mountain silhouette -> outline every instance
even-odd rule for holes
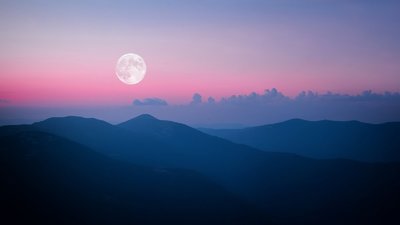
[[[103,121],[97,119],[77,117],[68,117],[62,117],[52,118],[32,124],[32,128],[57,135],[85,145],[99,152],[115,158],[123,160],[127,159],[138,159],[134,161],[141,165],[155,165],[151,163],[156,160],[153,156],[162,155],[166,147],[158,140],[141,132],[129,132],[126,130]],[[164,167],[162,164],[160,167]]]
[[[245,144],[263,150],[293,153],[309,157],[320,158],[344,158],[371,162],[396,161],[400,161],[400,123],[396,122],[380,124],[368,124],[355,121],[340,122],[336,121],[317,121],[313,122],[297,119],[280,123],[240,129],[199,129],[209,134],[230,140],[236,143]]]
[[[204,139],[204,138],[215,140],[219,138],[214,138],[199,131],[193,128],[183,124],[171,121],[159,120],[152,116],[147,114],[144,114],[124,122],[117,125],[119,127],[123,128],[132,132],[145,134],[154,137],[171,142],[188,142],[191,146],[193,143],[193,138]],[[173,140],[175,138],[182,139],[178,141]]]
[[[205,177],[192,171],[179,169],[155,169],[138,166],[111,159],[79,144],[51,134],[35,131],[26,131],[0,138],[0,163],[2,183],[2,220],[17,224],[33,223],[48,224],[160,224],[240,224],[251,221],[258,216],[257,211],[217,185],[211,182]]]
[[[206,134],[183,124],[170,121],[159,120],[149,115],[143,115],[117,125],[112,125],[101,120],[73,117],[53,118],[24,127],[0,127],[0,134],[4,136],[9,132],[16,136],[22,130],[28,129],[49,133],[79,144],[116,160],[157,170],[176,169],[191,171],[204,177],[210,182],[217,185],[252,207],[253,211],[260,210],[270,224],[352,224],[356,223],[371,224],[388,224],[392,221],[398,221],[397,214],[398,209],[400,181],[399,177],[400,167],[398,163],[366,163],[341,159],[319,160],[288,153],[268,152]],[[265,218],[252,217],[262,224],[267,222]]]

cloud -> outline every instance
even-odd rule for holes
[[[196,93],[195,93],[192,98],[191,104],[198,104],[202,103],[202,96],[200,94]]]
[[[360,94],[352,95],[336,93],[328,92],[321,94],[316,92],[308,91],[304,91],[298,94],[293,100],[298,102],[311,101],[337,102],[368,102],[372,103],[383,102],[400,101],[400,93],[396,92],[375,93],[370,90],[366,90]]]
[[[233,95],[230,97],[226,98],[222,98],[220,102],[217,103],[228,104],[241,104],[245,105],[258,104],[262,104],[281,101],[281,102],[285,102],[290,100],[289,97],[288,97],[284,95],[275,88],[274,88],[270,90],[266,89],[263,94],[259,94],[255,92],[253,92],[247,95]]]
[[[328,92],[322,93],[311,91],[303,91],[294,97],[288,96],[273,87],[260,93],[254,92],[246,94],[228,96],[220,99],[209,97],[203,100],[201,94],[195,93],[192,99],[185,104],[169,104],[164,100],[157,98],[148,98],[141,100],[135,100],[131,106],[92,108],[94,107],[55,109],[44,108],[24,108],[12,106],[1,105],[0,116],[0,124],[33,122],[55,116],[78,115],[102,119],[114,123],[119,123],[141,114],[147,113],[161,119],[170,120],[194,126],[209,127],[233,127],[230,125],[250,126],[275,123],[295,118],[310,120],[334,120],[338,121],[355,120],[371,123],[380,123],[394,121],[400,121],[400,92],[387,92],[377,93],[369,90],[356,94],[348,94]],[[161,104],[164,107],[149,107]]]
[[[355,120],[372,123],[378,123],[394,121],[400,121],[400,93],[396,92],[388,92],[378,93],[368,90],[362,92],[358,94],[347,94],[330,92],[320,93],[312,91],[303,91],[293,97],[286,95],[275,88],[271,88],[260,93],[254,92],[246,94],[228,96],[217,100],[212,97],[208,97],[205,101],[199,93],[194,93],[191,101],[185,104],[175,105],[169,105],[161,108],[155,107],[143,107],[132,112],[136,114],[143,113],[148,113],[160,118],[185,123],[191,125],[201,125],[205,127],[215,127],[216,123],[220,128],[224,124],[241,124],[245,126],[250,126],[275,123],[295,118],[310,120],[334,120],[338,121]]]
[[[169,106],[169,112],[160,113],[159,117],[191,124],[223,124],[238,123],[246,125],[259,125],[279,122],[295,118],[299,118],[309,120],[358,120],[363,122],[376,123],[395,121],[400,121],[400,92],[388,92],[378,93],[368,90],[352,95],[348,94],[328,92],[322,93],[310,91],[303,91],[294,97],[287,96],[275,88],[265,90],[263,93],[252,92],[248,94],[234,95],[216,100],[212,97],[203,102],[199,94],[194,94],[192,100],[189,104],[177,106]]]
[[[212,104],[216,102],[214,98],[213,97],[209,97],[207,101],[209,104]]]
[[[146,98],[142,100],[137,99],[133,101],[133,105],[138,106],[166,106],[168,105],[167,101],[164,100],[159,98]]]
[[[328,103],[332,103],[330,104],[341,102],[341,103],[350,102],[367,102],[371,103],[396,102],[400,104],[400,92],[392,92],[376,93],[369,90],[363,91],[362,93],[354,95],[336,93],[328,92],[320,94],[318,92],[308,91],[303,91],[293,98],[286,96],[275,88],[270,90],[266,89],[263,94],[259,94],[255,92],[253,92],[247,95],[233,95],[229,97],[224,97],[219,101],[215,103],[220,104],[226,104],[249,105],[254,104],[254,105],[274,103],[289,104],[293,104],[311,102]]]

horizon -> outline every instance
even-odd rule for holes
[[[377,122],[378,123],[365,122],[357,120],[332,120],[328,119],[310,120],[299,118],[293,118],[276,122],[255,125],[233,124],[228,123],[214,124],[211,123],[207,124],[191,124],[181,123],[176,121],[160,118],[155,116],[148,113],[141,113],[143,114],[136,115],[130,118],[117,122],[112,122],[98,118],[94,117],[90,117],[77,115],[69,115],[48,117],[40,120],[27,123],[4,124],[0,124],[0,127],[7,126],[32,125],[36,123],[40,123],[46,121],[50,119],[66,119],[75,118],[88,120],[93,119],[98,121],[105,122],[111,125],[116,126],[129,121],[142,118],[144,117],[149,118],[153,120],[160,121],[166,121],[178,123],[197,129],[243,129],[255,127],[261,127],[267,125],[271,125],[284,123],[292,121],[316,122],[335,122],[342,123],[355,122],[364,124],[375,125],[381,125],[393,123],[400,123],[400,119],[399,121]]]
[[[134,99],[130,104],[115,106],[40,106],[7,106],[0,107],[0,125],[27,124],[53,117],[59,117],[72,115],[97,118],[113,124],[119,123],[142,114],[150,114],[156,117],[186,124],[196,127],[225,128],[233,128],[248,127],[276,123],[293,119],[301,119],[311,121],[325,120],[340,121],[349,121],[354,120],[366,123],[376,124],[388,122],[400,121],[400,92],[375,93],[369,90],[355,95],[343,94],[328,92],[322,94],[310,91],[300,93],[295,97],[287,96],[273,87],[261,93],[252,92],[242,95],[234,95],[216,99],[196,93],[192,95],[192,100],[183,104],[172,104],[165,99],[155,98]]]

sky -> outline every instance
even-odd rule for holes
[[[33,111],[50,116],[70,112],[79,113],[78,108],[113,108],[135,106],[133,101],[154,98],[166,102],[170,105],[191,105],[193,93],[200,93],[204,100],[210,97],[219,102],[234,95],[250,95],[254,92],[262,96],[266,89],[274,88],[293,100],[305,90],[321,94],[330,92],[342,95],[360,96],[366,90],[383,95],[387,92],[396,93],[400,91],[400,12],[400,2],[391,0],[206,0],[159,0],[137,1],[99,0],[62,1],[34,0],[8,1],[0,0],[0,107],[2,119],[17,113],[22,118]],[[144,58],[148,71],[142,82],[136,85],[127,85],[119,81],[115,73],[115,66],[119,56],[130,52],[138,54]],[[361,119],[356,114],[345,118]],[[383,116],[378,119],[369,121],[386,121]],[[117,118],[114,113],[106,118]],[[6,121],[17,121],[14,117]],[[259,123],[267,121],[260,118]]]

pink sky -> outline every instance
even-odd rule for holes
[[[149,4],[140,7],[148,13],[126,11],[121,5],[109,8],[100,4],[96,6],[67,3],[50,3],[43,8],[27,3],[9,3],[2,6],[0,48],[0,99],[7,99],[10,105],[74,106],[85,105],[126,105],[138,98],[158,97],[176,104],[189,102],[193,93],[198,92],[205,97],[212,96],[217,99],[235,94],[247,94],[254,91],[258,92],[275,87],[287,95],[294,96],[304,90],[323,92],[329,91],[353,94],[370,89],[377,92],[390,91],[400,91],[399,41],[394,41],[400,32],[389,23],[394,15],[389,6],[377,9],[367,4],[358,8],[336,6],[328,9],[319,5],[312,14],[290,7],[271,11],[263,5],[242,9],[242,2],[238,1],[230,7],[207,9],[207,3],[200,9],[190,5],[180,4],[155,13],[156,6]],[[115,65],[118,58],[129,51],[143,56],[147,66],[147,74],[143,81],[137,85],[128,86],[120,82],[115,75]],[[107,21],[102,14],[108,15]]]

